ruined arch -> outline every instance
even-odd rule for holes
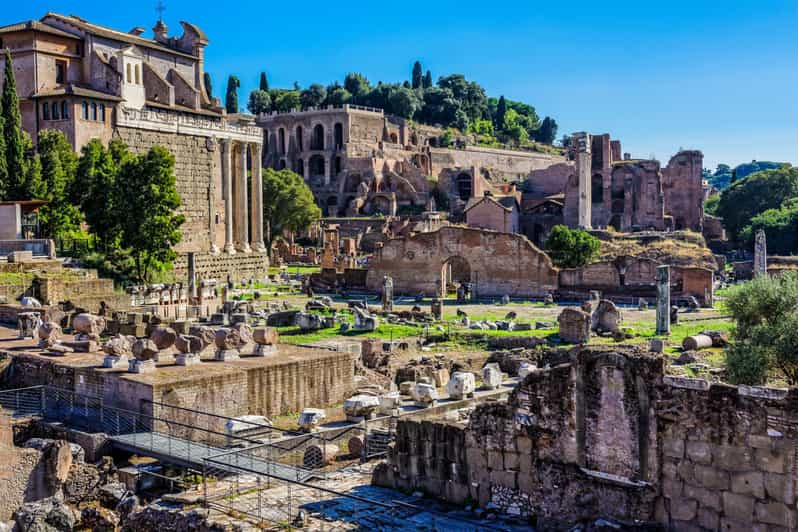
[[[301,125],[298,125],[295,130],[296,144],[298,151],[302,151],[304,150],[303,143],[303,129]]]
[[[441,294],[444,296],[451,291],[455,291],[457,285],[461,285],[472,282],[472,271],[469,262],[461,256],[457,255],[453,255],[444,260],[441,266]]]
[[[325,176],[325,164],[324,157],[320,155],[313,155],[309,160],[308,164],[309,166],[309,172],[310,176]]]
[[[603,203],[603,176],[600,174],[594,174],[591,179],[591,203],[596,204]]]
[[[340,149],[343,145],[344,141],[343,140],[343,125],[339,122],[334,125],[334,145],[335,149]]]
[[[337,156],[335,157],[334,168],[334,176],[338,176],[342,170],[342,160],[341,156]]]
[[[311,150],[324,150],[324,127],[321,123],[314,126],[311,139]]]
[[[331,195],[327,197],[325,209],[327,216],[338,216],[338,207],[337,196]]]
[[[398,136],[395,132],[391,132],[389,136],[390,140],[391,143],[398,144]]]
[[[278,132],[278,137],[279,155],[285,155],[286,151],[286,145],[285,132],[284,128],[280,128]]]
[[[459,174],[456,178],[457,193],[462,201],[468,201],[472,197],[473,191],[472,177],[468,172],[464,172]]]

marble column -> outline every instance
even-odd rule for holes
[[[222,179],[223,197],[225,205],[225,237],[224,252],[231,254],[235,254],[235,249],[233,235],[233,213],[232,160],[232,143],[230,139],[222,139],[221,143],[222,149]]]
[[[264,243],[263,218],[263,200],[262,177],[261,159],[262,155],[262,146],[259,144],[252,144],[252,165],[251,188],[251,197],[252,205],[250,210],[251,220],[251,246],[254,251],[263,253],[266,249]]]
[[[656,292],[657,296],[656,303],[656,335],[666,335],[670,334],[670,278],[669,265],[658,266],[656,272]]]
[[[248,218],[248,211],[249,205],[247,183],[247,144],[240,144],[239,156],[237,161],[238,169],[238,203],[236,213],[238,220],[238,233],[236,236],[236,246],[239,251],[247,253],[252,252],[249,243]]]

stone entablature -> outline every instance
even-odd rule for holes
[[[134,109],[120,106],[116,121],[117,126],[127,127],[186,135],[222,138],[254,144],[263,144],[262,129],[255,126],[250,126],[234,124],[227,120],[212,120],[201,116],[149,109]]]

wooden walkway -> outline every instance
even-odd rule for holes
[[[233,450],[212,446],[154,432],[140,432],[110,437],[115,448],[134,453],[151,456],[165,462],[202,471],[206,458],[215,457],[206,464],[216,469],[225,470],[230,473],[242,473],[241,469],[285,481],[304,482],[313,476],[311,471],[247,455],[242,454],[243,449]]]

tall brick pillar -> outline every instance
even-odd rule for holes
[[[232,141],[229,139],[221,139],[222,153],[222,177],[223,197],[225,204],[225,237],[224,252],[231,254],[235,254],[235,249],[233,235],[233,213],[232,160]]]
[[[236,207],[236,215],[238,222],[238,233],[236,236],[236,246],[239,251],[246,253],[252,252],[249,244],[248,213],[249,205],[247,185],[247,157],[248,145],[241,142],[237,161],[238,169],[238,173],[237,177],[238,181],[238,201]]]
[[[252,154],[251,199],[252,203],[250,215],[251,215],[251,247],[255,252],[265,252],[263,222],[263,200],[262,177],[261,159],[262,155],[262,145],[258,144],[251,144]]]

